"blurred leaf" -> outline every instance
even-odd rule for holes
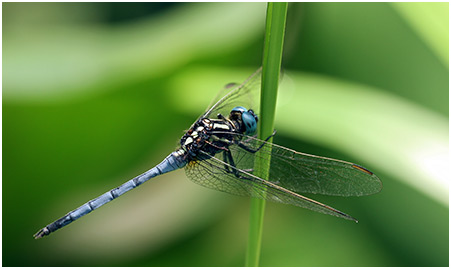
[[[417,2],[413,3],[401,2],[392,2],[391,4],[406,20],[411,26],[423,39],[428,45],[437,55],[445,66],[449,67],[449,47],[448,43],[449,39],[449,3],[445,2],[437,3],[429,3]]]
[[[160,16],[115,27],[102,25],[52,24],[13,25],[13,27],[6,23],[3,32],[4,36],[3,51],[3,95],[10,101],[45,102],[65,100],[71,98],[94,94],[135,80],[146,79],[163,74],[194,59],[224,53],[240,47],[263,34],[265,3],[213,3],[211,4],[197,4],[182,6]],[[8,3],[9,7],[16,3]]]
[[[325,75],[368,85],[397,95],[422,105],[447,117],[449,110],[449,70],[432,50],[428,49],[421,35],[407,27],[405,20],[394,9],[389,3],[292,3],[298,12],[291,14],[296,17],[301,12],[305,14],[297,27],[292,27],[293,34],[298,36],[291,45],[291,54],[285,55],[284,67],[288,69],[296,69]],[[287,38],[291,34],[287,27]],[[442,46],[449,47],[446,41]],[[428,5],[434,3],[424,3]]]
[[[355,157],[354,163],[362,163],[367,167],[376,167],[415,187],[444,205],[448,205],[448,121],[445,117],[400,98],[371,87],[311,74],[294,73],[290,76],[288,72],[283,86],[292,88],[281,93],[278,114],[278,121],[281,131],[299,137],[346,152]],[[292,115],[298,115],[303,119],[292,121]]]

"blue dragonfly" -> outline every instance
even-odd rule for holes
[[[308,193],[338,196],[361,196],[375,194],[383,188],[379,178],[369,170],[359,165],[344,161],[302,153],[268,142],[256,138],[258,117],[261,74],[261,68],[241,84],[229,84],[217,97],[207,111],[198,118],[180,140],[180,147],[169,155],[158,165],[138,176],[71,211],[59,219],[49,224],[33,235],[37,239],[47,235],[67,225],[149,180],[157,176],[183,167],[189,179],[203,186],[235,195],[255,197],[271,201],[289,204],[357,222],[355,218],[334,208],[300,194]],[[270,169],[267,178],[261,178],[254,174],[253,166],[256,161],[270,158]]]

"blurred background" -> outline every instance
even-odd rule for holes
[[[2,249],[4,266],[243,266],[247,241],[250,200],[203,188],[189,181],[182,170],[160,176],[48,237],[34,241],[32,234],[76,207],[154,166],[175,148],[183,133],[203,111],[223,86],[230,82],[241,82],[261,65],[266,7],[265,3],[3,3],[3,111]],[[346,160],[366,166],[381,178],[384,188],[378,195],[356,198],[309,196],[359,218],[359,224],[288,205],[267,203],[260,266],[448,266],[449,251],[448,164],[449,110],[448,3],[291,3],[289,7],[283,63],[284,72],[276,114],[276,143],[303,152]]]

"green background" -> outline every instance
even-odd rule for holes
[[[155,165],[177,146],[178,139],[226,83],[242,81],[261,65],[266,4],[262,3],[3,3],[3,106],[2,237],[4,266],[243,266],[246,247],[250,200],[206,189],[189,181],[181,170],[159,177],[46,238],[34,240],[32,235],[45,225],[71,210]],[[376,173],[385,184],[382,192],[373,196],[353,198],[309,196],[359,218],[359,224],[287,205],[267,203],[260,266],[448,266],[449,242],[448,179],[449,94],[448,27],[448,3],[290,3],[288,12],[283,65],[284,70],[275,123],[278,133],[273,142],[307,153],[342,159],[361,164]]]

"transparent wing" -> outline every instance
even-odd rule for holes
[[[242,84],[234,82],[233,83],[229,83],[224,86],[217,94],[214,99],[211,100],[206,110],[202,115],[202,116],[208,113],[206,112],[208,111],[220,100],[230,92],[234,90]]]
[[[297,193],[310,193],[337,196],[360,196],[373,194],[379,192],[382,188],[382,184],[379,178],[374,174],[365,168],[356,164],[339,160],[302,153],[270,143],[245,135],[235,134],[241,141],[242,145],[250,149],[256,150],[260,147],[259,154],[254,154],[236,145],[229,146],[236,166],[241,169],[252,169],[256,159],[266,159],[271,156],[269,177],[265,180],[284,188]]]
[[[294,205],[322,213],[355,221],[357,220],[343,212],[321,203],[286,189],[271,182],[255,176],[252,173],[242,169],[237,169],[225,161],[224,153],[220,153],[215,156],[209,156],[205,153],[203,154],[209,158],[201,161],[194,161],[189,163],[185,169],[187,175],[192,181],[205,187],[225,192],[236,195],[245,196],[249,196],[276,202]],[[232,170],[236,172],[231,173]]]
[[[213,102],[214,104],[200,117],[212,118],[216,118],[218,113],[220,113],[225,116],[229,115],[230,111],[237,106],[242,106],[248,109],[251,109],[258,114],[259,110],[260,87],[261,83],[261,68],[260,68],[241,84],[230,84],[226,86],[224,90],[220,92]]]

